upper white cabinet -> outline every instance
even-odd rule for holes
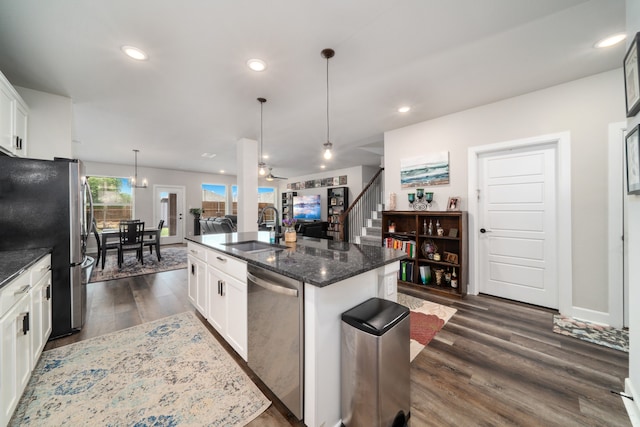
[[[23,157],[27,157],[27,146],[28,134],[27,134],[29,110],[26,104],[4,75],[0,72],[0,150],[11,155]]]

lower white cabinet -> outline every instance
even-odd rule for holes
[[[190,301],[196,308],[234,349],[243,359],[247,361],[247,288],[246,275],[247,267],[245,262],[197,244],[188,243],[188,266],[189,270],[188,293]]]
[[[51,288],[50,255],[46,255],[37,262],[34,266],[23,272],[0,290],[0,426],[7,425],[24,390],[34,367],[51,332]]]
[[[188,259],[188,270],[189,274],[188,287],[188,296],[191,302],[202,315],[206,317],[208,312],[207,305],[207,267],[205,262],[189,254]]]
[[[244,360],[247,361],[247,287],[246,280],[243,282],[238,279],[224,273],[210,266],[208,268],[209,298],[209,312],[208,319],[211,324],[225,339]]]

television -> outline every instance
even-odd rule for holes
[[[305,221],[317,221],[321,220],[321,196],[319,195],[301,195],[293,197],[293,216],[296,220]]]

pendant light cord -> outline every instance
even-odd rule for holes
[[[330,136],[329,129],[330,131],[329,122],[329,57],[327,57],[326,69],[326,100],[327,98],[326,104],[327,108],[326,112],[327,122],[327,142],[330,142]]]

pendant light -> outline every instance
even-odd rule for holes
[[[266,165],[263,160],[263,136],[262,138],[263,130],[263,105],[267,100],[264,98],[256,98],[260,103],[260,136],[259,159],[259,164],[258,162],[259,172],[258,170],[260,176],[264,176],[266,173]]]
[[[326,115],[327,131],[327,141],[323,144],[324,150],[324,159],[331,159],[332,155],[332,144],[330,141],[330,136],[329,113],[329,59],[335,55],[335,51],[332,49],[325,49],[321,51],[321,55],[327,60],[326,85],[326,100],[327,111]]]
[[[136,188],[147,188],[148,184],[146,179],[147,178],[143,179],[142,185],[138,185],[138,178],[137,161],[137,157],[139,150],[137,149],[133,149],[134,155],[134,176],[131,180],[131,187]]]

